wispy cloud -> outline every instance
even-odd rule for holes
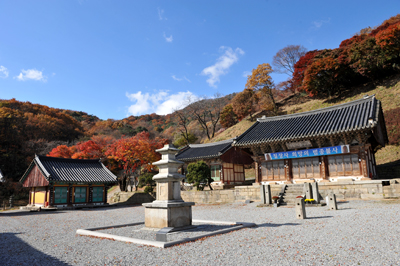
[[[194,97],[193,93],[189,91],[183,92],[179,92],[175,94],[171,94],[167,91],[160,91],[152,94],[148,93],[142,93],[142,91],[138,91],[137,93],[126,93],[126,97],[134,103],[128,107],[128,115],[135,115],[135,116],[143,114],[155,113],[161,115],[165,115],[171,113],[176,109],[185,107],[184,104],[189,97]]]
[[[159,20],[164,20],[162,19],[167,20],[167,18],[163,17],[164,11],[163,9],[159,8],[157,8],[158,12]]]
[[[22,69],[20,75],[13,77],[21,81],[34,80],[46,82],[47,81],[47,77],[43,75],[42,71],[41,71],[34,69],[30,69],[26,70]]]
[[[187,76],[183,76],[183,78],[179,78],[174,75],[170,76],[175,80],[177,81],[181,81],[186,80],[186,81],[191,83],[191,81],[187,78],[185,77]]]
[[[168,42],[172,42],[173,41],[173,37],[171,34],[168,38],[165,33],[164,31],[163,35],[166,41]]]
[[[212,87],[217,87],[216,85],[220,80],[219,76],[227,74],[228,72],[230,67],[239,60],[239,56],[244,54],[243,50],[237,47],[234,51],[232,48],[228,47],[221,46],[219,50],[223,51],[223,55],[220,56],[215,64],[204,69],[201,73],[203,75],[209,76],[208,80],[207,78],[207,83]]]
[[[3,66],[0,66],[0,77],[3,78],[7,78],[9,76],[9,72],[7,68]]]
[[[248,76],[252,74],[252,72],[250,71],[244,71],[243,73],[243,77],[247,78]]]
[[[330,19],[331,20],[329,17],[327,20],[322,20],[314,21],[312,22],[313,26],[314,29],[318,29],[322,27],[324,23],[325,24],[330,23]]]

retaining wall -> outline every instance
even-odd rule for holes
[[[123,202],[127,203],[128,204],[139,204],[152,202],[156,199],[154,197],[147,193],[129,192],[118,192],[110,199],[110,203]]]
[[[396,198],[400,198],[400,179],[394,179],[390,181],[370,180],[372,181],[356,181],[336,182],[318,183],[319,191],[322,197],[325,198],[332,191],[338,199],[373,199]],[[260,201],[260,185],[255,184],[251,186],[238,186],[233,189],[206,191],[182,191],[181,194],[184,201],[199,203],[220,203],[243,202],[246,200]],[[283,185],[271,185],[271,192],[272,196],[278,195]]]

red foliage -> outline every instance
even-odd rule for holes
[[[60,145],[53,149],[53,150],[47,155],[52,157],[67,158],[71,158],[73,154],[72,150],[68,147],[65,145]]]
[[[167,139],[154,138],[156,139],[150,139],[148,132],[141,132],[135,136],[128,138],[124,138],[120,139],[111,145],[105,153],[114,168],[123,169],[127,173],[134,172],[139,165],[143,166],[151,170],[151,163],[152,163],[160,159],[160,155],[154,151],[160,148],[167,143]]]
[[[304,77],[304,73],[307,68],[307,66],[311,64],[318,53],[320,51],[316,50],[313,50],[315,51],[310,51],[308,52],[302,57],[299,60],[294,66],[293,80],[292,82],[294,89],[292,90],[301,90],[302,88],[302,84]]]

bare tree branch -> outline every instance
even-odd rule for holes
[[[306,54],[307,50],[306,48],[300,45],[289,45],[279,50],[273,58],[273,62],[271,63],[276,67],[274,70],[279,73],[284,73],[290,76],[292,76],[292,75],[294,71],[294,66],[299,59],[304,55]]]

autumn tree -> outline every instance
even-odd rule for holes
[[[198,138],[193,134],[190,131],[187,136],[187,138],[185,138],[181,135],[178,135],[176,139],[174,140],[173,145],[176,147],[182,147],[189,144],[194,143],[196,142]]]
[[[183,141],[187,144],[191,143],[190,140],[190,133],[188,127],[191,121],[191,117],[190,113],[180,108],[181,109],[176,109],[174,113],[176,122],[178,126],[178,130]],[[178,145],[177,147],[181,146],[182,145]],[[190,97],[189,99],[186,100],[190,100]]]
[[[245,117],[249,115],[252,116],[252,115],[255,111],[256,106],[258,102],[258,98],[257,95],[254,90],[246,88],[241,92],[237,94],[236,95],[232,100],[232,108],[233,112],[237,115],[238,119],[241,120]]]
[[[228,128],[234,125],[238,122],[237,116],[233,110],[232,104],[227,104],[223,109],[221,113],[221,120],[220,122],[223,127]]]
[[[155,150],[164,146],[168,140],[159,138],[151,139],[148,132],[141,132],[135,136],[128,138],[122,138],[111,145],[105,154],[108,158],[110,167],[115,170],[119,169],[123,169],[123,174],[119,179],[121,191],[126,191],[128,178],[133,177],[135,187],[137,186],[138,170],[143,167],[149,171],[151,171],[152,163],[160,159],[160,155]]]
[[[273,93],[273,89],[274,85],[270,73],[273,71],[271,67],[267,62],[263,64],[259,64],[257,68],[252,70],[252,74],[248,76],[247,82],[245,86],[246,89],[252,90],[258,93],[260,99],[264,97],[269,98],[272,109],[276,115],[278,111],[275,102]]]
[[[207,97],[203,97],[203,99],[196,101],[189,99],[190,103],[187,107],[193,118],[197,120],[202,128],[206,134],[207,138],[210,139],[214,137],[220,118],[221,112],[224,106],[224,101],[221,94],[216,93],[212,99],[208,99]]]
[[[284,73],[290,76],[292,76],[294,72],[294,66],[299,59],[306,54],[307,50],[306,48],[300,45],[289,45],[279,50],[273,58],[273,62],[272,63],[275,67],[275,71],[279,73]]]

